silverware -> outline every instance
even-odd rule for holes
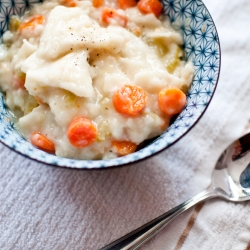
[[[104,247],[100,250],[136,250],[156,234],[174,218],[196,204],[207,199],[218,197],[231,201],[238,202],[245,201],[250,199],[250,153],[249,155],[250,147],[250,133],[249,133],[235,141],[226,148],[221,155],[218,160],[213,171],[211,185],[206,190],[158,217],[144,225]]]

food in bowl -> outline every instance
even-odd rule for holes
[[[192,81],[194,69],[192,63],[184,61],[181,46],[183,41],[181,35],[172,28],[167,17],[160,15],[163,7],[158,0],[150,1],[145,0],[135,1],[107,1],[93,0],[93,2],[87,1],[47,1],[36,6],[21,19],[13,17],[10,23],[10,30],[4,34],[1,49],[1,60],[0,64],[1,88],[6,94],[6,104],[15,116],[18,129],[33,145],[47,152],[63,157],[77,159],[108,159],[133,153],[146,140],[162,134],[168,126],[171,118],[182,111],[186,103],[186,93]]]

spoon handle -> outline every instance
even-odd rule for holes
[[[199,194],[183,203],[179,205],[144,225],[137,229],[118,239],[106,246],[99,250],[135,250],[139,248],[156,234],[173,219],[178,215],[195,205],[204,200],[218,196],[216,192],[213,189],[209,188]]]

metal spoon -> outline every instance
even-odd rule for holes
[[[174,208],[128,234],[104,247],[100,250],[134,250],[140,247],[157,233],[173,219],[180,214],[198,203],[207,199],[218,197],[231,201],[238,202],[250,200],[250,132],[228,146],[224,152],[222,153],[217,162],[213,171],[211,185],[204,191],[192,198]]]

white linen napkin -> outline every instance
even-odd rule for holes
[[[204,0],[217,26],[222,49],[222,66],[219,84],[213,99],[207,111],[197,125],[182,139],[169,149],[145,161],[133,165],[120,168],[101,171],[82,171],[50,167],[25,158],[0,145],[0,250],[7,250],[38,250],[42,249],[47,250],[96,250],[127,233],[193,196],[206,188],[209,184],[212,170],[222,150],[233,140],[247,131],[250,127],[250,34],[249,30],[250,18],[250,2],[246,0],[236,1],[218,0]],[[214,199],[201,204],[179,216],[141,248],[147,250],[187,250],[202,249],[226,250],[233,249],[242,250],[250,248],[250,219],[249,212],[250,202],[236,204],[220,200]]]

